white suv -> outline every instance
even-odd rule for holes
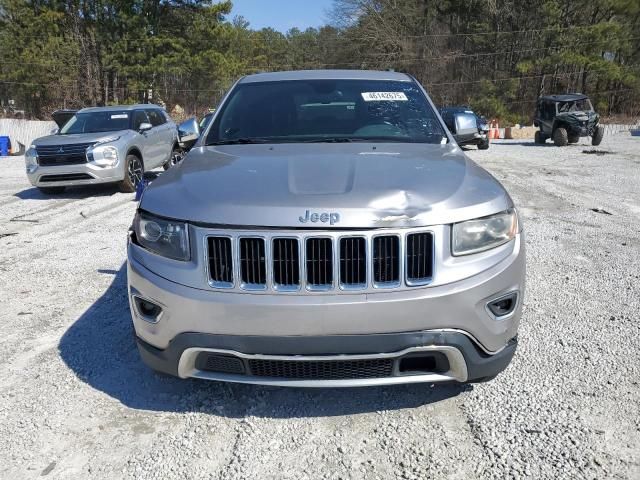
[[[60,193],[68,186],[102,183],[117,183],[123,192],[134,192],[145,171],[175,163],[182,154],[178,141],[178,131],[175,124],[163,109],[155,105],[122,106],[85,108],[76,112],[65,122],[57,133],[36,139],[25,154],[26,172],[31,183],[45,193]]]

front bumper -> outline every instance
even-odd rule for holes
[[[309,295],[259,294],[212,291],[175,283],[152,272],[136,259],[135,250],[141,248],[130,242],[128,260],[129,295],[133,320],[141,356],[153,368],[176,376],[273,385],[346,386],[455,380],[465,382],[493,376],[506,367],[514,353],[518,324],[521,316],[525,269],[523,238],[517,234],[510,255],[481,273],[447,284],[400,291],[319,296]],[[247,367],[242,375],[197,368],[198,357],[203,351],[233,357],[238,365],[255,360],[290,362],[330,362],[362,360],[349,355],[365,356],[370,359],[390,358],[394,369],[405,355],[426,352],[445,356],[451,369],[410,375],[387,375],[383,378],[336,379],[258,378]],[[515,310],[501,318],[492,317],[486,304],[510,292],[518,292]],[[153,323],[138,312],[133,296],[150,301],[162,307],[162,312]]]
[[[123,163],[121,160],[115,167],[101,167],[91,163],[87,163],[55,166],[40,166],[31,173],[27,172],[28,179],[33,186],[40,187],[87,185],[118,182],[123,180],[125,173]],[[84,175],[88,178],[76,179],[74,177],[62,178],[56,181],[47,181],[45,177],[52,176],[70,176]]]
[[[154,370],[179,377],[264,385],[303,387],[348,387],[448,381],[476,382],[491,378],[505,369],[511,361],[517,346],[517,338],[511,339],[503,349],[492,355],[484,353],[466,333],[455,331],[429,331],[373,335],[346,335],[315,337],[286,337],[228,336],[188,333],[178,335],[166,349],[157,349],[137,337],[138,350],[144,362]],[[319,369],[318,364],[338,363],[388,359],[391,365],[390,375],[364,378],[332,378],[330,374],[320,378],[310,378]],[[257,370],[250,365],[253,360],[282,364],[295,362],[306,364],[302,371],[309,372],[309,378],[287,378],[264,375],[264,369]],[[401,366],[403,359],[427,356],[431,354],[443,355],[446,359],[442,368],[436,368],[432,371],[402,371]],[[214,371],[203,368],[198,356],[207,354],[236,359],[244,371],[231,373],[229,368],[218,368]],[[337,368],[322,370],[334,374]]]

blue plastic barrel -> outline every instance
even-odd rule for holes
[[[8,136],[7,136],[0,136],[0,156],[9,156],[10,140]]]

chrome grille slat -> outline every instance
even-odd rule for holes
[[[438,226],[428,230],[417,227],[402,229],[380,229],[365,231],[306,231],[300,230],[282,231],[242,230],[232,231],[211,229],[203,233],[208,284],[213,288],[249,290],[259,293],[281,292],[319,294],[331,292],[344,294],[373,292],[377,289],[406,289],[430,284],[433,279],[436,260],[434,246],[434,231],[446,235],[445,226]]]

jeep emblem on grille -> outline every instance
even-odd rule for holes
[[[340,221],[340,217],[339,213],[334,212],[328,213],[312,213],[306,209],[305,216],[299,216],[299,222],[304,223],[310,222],[315,223],[319,222],[326,223],[328,222],[330,225],[334,225]]]

